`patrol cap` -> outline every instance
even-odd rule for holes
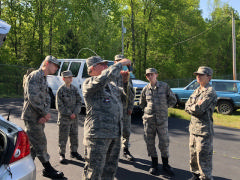
[[[59,61],[53,56],[49,55],[47,56],[46,57],[44,61],[46,61],[56,64],[59,68],[60,64]]]
[[[64,71],[60,74],[64,77],[72,77],[73,75],[71,71],[69,70],[65,71]]]
[[[99,56],[91,56],[93,57],[89,57],[86,61],[87,66],[88,68],[92,66],[94,66],[100,63],[106,63],[109,61],[105,60],[101,60],[103,59]]]
[[[193,73],[195,75],[201,74],[204,75],[205,74],[209,76],[212,76],[213,74],[213,70],[209,67],[203,66],[201,66],[197,69],[199,70]]]
[[[116,55],[114,59],[116,60],[114,61],[120,61],[120,60],[125,58],[124,55],[120,54]]]
[[[146,69],[146,75],[150,73],[156,73],[157,75],[157,70],[154,68],[150,68]]]

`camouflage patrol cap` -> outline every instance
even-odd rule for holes
[[[106,60],[101,60],[103,59],[99,56],[91,56],[93,57],[89,57],[86,61],[87,66],[88,68],[92,66],[94,66],[100,63],[108,63],[108,61]]]
[[[60,74],[64,77],[72,77],[73,75],[71,71],[69,70],[65,71],[64,71]]]
[[[201,66],[197,69],[199,70],[193,73],[195,75],[201,74],[204,75],[205,74],[209,76],[212,76],[213,74],[213,70],[209,67],[203,66]]]
[[[114,61],[120,61],[120,60],[125,58],[124,55],[120,54],[116,55],[114,59],[116,60]]]
[[[150,73],[156,73],[157,75],[157,70],[154,68],[150,68],[146,69],[146,74],[145,72],[146,75]]]
[[[46,61],[56,64],[59,68],[60,64],[59,61],[53,56],[52,55],[48,55],[48,57],[47,55],[44,61]]]

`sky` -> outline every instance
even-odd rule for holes
[[[213,9],[212,3],[213,5],[214,0],[210,0],[210,5],[209,7],[208,0],[200,0],[200,9],[202,9],[202,15],[204,19],[206,18],[210,18],[210,15]],[[234,9],[238,11],[239,15],[240,13],[240,0],[221,0],[221,5],[222,7],[225,3],[230,4],[228,5],[234,8]]]

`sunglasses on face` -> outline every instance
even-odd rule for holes
[[[145,75],[148,77],[155,75],[153,74],[155,73],[150,73]]]

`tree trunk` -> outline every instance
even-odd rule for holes
[[[52,8],[50,21],[49,34],[49,54],[52,54],[52,45],[53,31],[53,22],[55,11],[55,6],[56,2],[57,1],[53,0],[51,4],[52,4],[52,6],[51,10]]]
[[[135,48],[135,31],[134,27],[135,29],[134,24],[134,5],[133,0],[131,0],[131,24],[132,38],[132,55],[133,67],[135,64],[135,53],[136,55]]]
[[[39,13],[38,11],[39,15],[39,42],[40,54],[43,58],[43,35],[44,31],[43,22],[43,2],[41,1],[39,1]]]
[[[0,19],[1,17],[1,13],[2,11],[1,6],[1,2],[2,4],[1,0],[0,1]]]

